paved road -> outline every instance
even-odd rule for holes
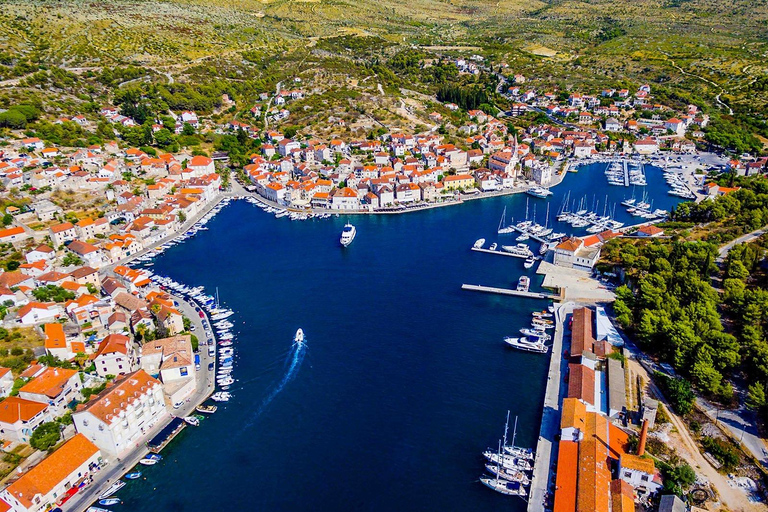
[[[738,244],[751,242],[767,232],[768,232],[768,226],[764,226],[764,227],[742,236],[721,247],[715,263],[722,263],[726,258],[728,253],[734,246]]]
[[[551,355],[540,433],[536,449],[536,456],[529,494],[528,507],[528,512],[544,512],[552,478],[556,467],[557,453],[556,437],[559,433],[560,417],[560,406],[566,390],[566,386],[562,385],[562,380],[567,368],[567,361],[563,356],[564,324],[567,315],[572,313],[575,304],[570,302],[563,304],[556,304],[555,318],[556,322],[555,332]]]
[[[716,422],[730,431],[736,439],[740,441],[745,448],[759,461],[766,467],[768,467],[768,451],[765,444],[759,435],[756,425],[756,419],[754,413],[743,407],[736,409],[729,409],[723,410],[701,398],[697,398],[697,404],[711,420]]]

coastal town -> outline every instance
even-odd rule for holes
[[[662,438],[655,426],[663,398],[651,390],[641,351],[628,347],[601,305],[613,296],[594,275],[605,245],[617,238],[664,239],[669,212],[647,204],[633,191],[646,185],[641,165],[656,166],[666,173],[669,195],[698,202],[715,200],[740,189],[715,183],[712,175],[759,176],[768,172],[768,157],[715,154],[703,138],[710,117],[693,104],[680,108],[662,103],[646,83],[632,89],[571,92],[528,89],[524,75],[506,71],[499,89],[513,107],[493,114],[444,101],[426,115],[427,129],[414,133],[385,130],[356,138],[322,137],[287,129],[293,104],[312,93],[296,80],[291,88],[262,94],[247,120],[206,116],[189,110],[139,122],[115,105],[103,105],[98,111],[45,114],[49,124],[95,136],[102,124],[148,128],[148,143],[134,144],[114,131],[115,139],[66,146],[28,128],[0,131],[0,177],[3,199],[0,269],[1,339],[14,348],[0,348],[0,435],[3,453],[0,511],[84,510],[96,502],[114,506],[122,475],[137,475],[135,464],[152,458],[186,425],[197,425],[216,407],[201,405],[215,392],[224,402],[232,384],[232,327],[213,292],[179,284],[151,272],[151,258],[196,233],[230,201],[242,199],[292,220],[322,219],[337,215],[406,213],[520,192],[539,200],[585,165],[604,164],[608,183],[628,189],[624,206],[637,220],[632,225],[616,221],[607,200],[590,208],[584,198],[569,198],[543,220],[534,217],[499,226],[499,234],[514,233],[520,242],[541,242],[538,254],[527,247],[474,244],[478,252],[512,255],[535,264],[559,303],[553,310],[556,322],[542,430],[528,483],[529,510],[562,512],[693,511],[704,502],[721,503],[735,511],[740,504],[714,480],[694,479],[705,497],[689,508],[675,495],[667,492],[649,440]],[[232,165],[230,153],[212,147],[164,151],[159,141],[168,134],[233,137],[255,145],[243,166]],[[480,59],[458,58],[453,63],[463,74],[479,73]],[[578,235],[552,230],[550,217],[588,232]],[[477,289],[494,293],[543,298],[526,289]],[[565,286],[565,273],[589,282],[587,291]],[[460,109],[467,120],[458,126],[445,120]],[[496,470],[508,456],[498,453]]]

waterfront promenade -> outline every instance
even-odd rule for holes
[[[557,448],[556,438],[559,432],[560,416],[560,407],[565,389],[561,382],[567,368],[567,361],[563,356],[565,323],[567,315],[571,314],[574,308],[574,303],[569,302],[564,304],[555,304],[555,315],[556,325],[547,380],[540,432],[537,444],[535,461],[530,490],[528,505],[528,512],[543,512],[547,509],[546,502],[551,480],[556,462]],[[566,345],[570,346],[570,337]]]
[[[197,387],[195,391],[179,409],[173,409],[171,404],[165,403],[170,413],[151,428],[142,442],[137,444],[135,448],[118,459],[110,459],[106,457],[108,464],[100,471],[93,475],[93,482],[76,494],[60,507],[65,512],[83,512],[97,500],[100,494],[104,492],[109,485],[134,468],[143,457],[150,452],[143,441],[149,440],[162,430],[176,416],[182,417],[193,414],[195,407],[205,401],[215,389],[215,364],[213,371],[208,371],[208,364],[215,361],[215,357],[209,357],[206,349],[202,344],[206,339],[206,328],[211,328],[207,315],[202,320],[191,304],[180,297],[172,295],[183,315],[190,319],[195,328],[195,333],[200,341],[201,370],[197,371]]]

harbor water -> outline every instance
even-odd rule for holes
[[[518,352],[505,346],[503,339],[529,324],[531,310],[546,308],[547,301],[461,291],[462,282],[514,288],[521,274],[535,275],[523,267],[523,260],[469,251],[477,238],[513,245],[515,235],[495,235],[503,207],[517,222],[525,216],[526,195],[519,194],[402,215],[345,217],[297,222],[276,218],[244,200],[232,203],[193,238],[170,249],[156,259],[152,271],[191,286],[204,285],[209,294],[218,289],[222,303],[234,310],[236,356],[232,399],[196,428],[187,428],[163,452],[164,459],[154,466],[141,468],[143,479],[129,482],[119,494],[125,511],[263,510],[268,511],[525,510],[524,500],[496,494],[477,481],[483,470],[482,450],[497,446],[507,410],[519,417],[516,444],[536,448],[549,356]],[[586,196],[617,203],[631,195],[631,189],[608,186],[599,163],[566,177],[548,200],[529,198],[529,216],[536,202],[537,219],[543,224],[547,201],[553,220],[568,189],[575,200]],[[656,209],[669,207],[678,201],[667,193],[660,171],[649,169],[647,188]],[[340,248],[338,238],[347,219],[357,226],[357,237],[349,248]],[[291,345],[298,327],[306,333],[306,346],[299,351]],[[621,221],[633,220],[619,204],[615,217]],[[542,279],[535,277],[531,289],[536,291]]]

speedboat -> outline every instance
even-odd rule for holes
[[[478,239],[474,244],[473,247],[477,249],[482,248],[486,241],[484,238],[480,238],[482,239]]]
[[[534,265],[536,260],[534,256],[532,255],[525,260],[524,264],[524,268],[528,269],[532,267]]]
[[[494,243],[492,243],[488,250],[495,251],[498,245],[495,241]]]
[[[110,506],[119,504],[121,501],[120,499],[116,497],[111,497],[113,498],[102,499],[98,501],[98,504],[104,506]]]
[[[193,416],[188,416],[183,418],[184,421],[188,424],[192,426],[199,426],[200,423],[198,418],[197,418]]]
[[[519,278],[519,279],[517,287],[517,291],[523,292],[527,292],[529,290],[530,282],[530,278],[524,275]]]
[[[356,230],[355,226],[348,222],[344,226],[340,239],[340,243],[344,248],[350,245],[354,239],[356,235]]]
[[[299,328],[296,333],[294,339],[294,344],[300,347],[303,346],[305,340],[305,336],[303,330]]]
[[[101,499],[105,499],[111,496],[121,489],[121,488],[125,486],[125,482],[121,480],[117,480],[98,497]]]

